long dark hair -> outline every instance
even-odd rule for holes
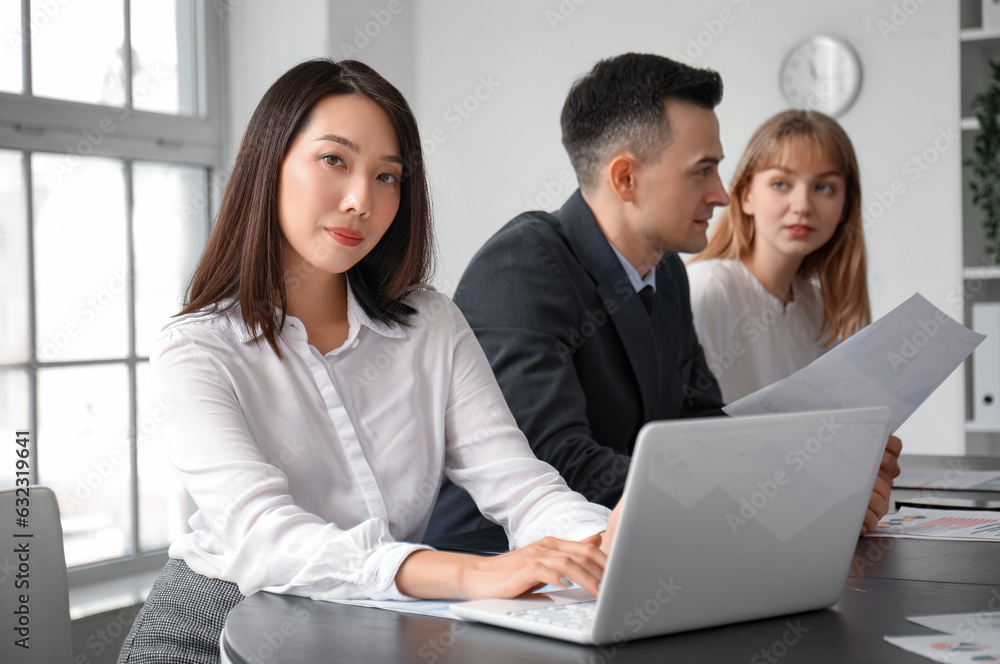
[[[247,330],[257,338],[266,340],[280,358],[277,338],[286,318],[286,276],[281,260],[282,236],[278,216],[278,185],[281,166],[295,138],[307,126],[316,103],[330,95],[359,95],[385,109],[395,129],[404,164],[399,208],[393,222],[375,247],[347,273],[355,297],[369,317],[397,326],[406,325],[415,311],[402,301],[415,285],[427,280],[431,268],[433,247],[428,190],[417,126],[411,109],[399,91],[369,66],[354,60],[313,59],[297,65],[280,77],[265,93],[249,121],[219,211],[217,222],[191,281],[184,308],[178,315],[194,312],[230,299],[238,301]]]

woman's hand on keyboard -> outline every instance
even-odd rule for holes
[[[565,588],[573,581],[596,596],[607,558],[599,546],[602,540],[599,534],[577,542],[547,537],[508,553],[490,557],[431,550],[418,550],[407,556],[398,568],[395,579],[398,590],[412,597],[432,599],[512,598],[548,584]]]
[[[505,598],[514,597],[548,584],[558,587],[567,587],[566,581],[575,582],[596,596],[606,562],[606,554],[600,549],[601,535],[595,535],[579,542],[547,537],[513,551],[493,557],[475,559],[468,564],[463,572],[463,586],[472,598]]]

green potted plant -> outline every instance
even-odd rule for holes
[[[979,126],[974,142],[973,154],[967,163],[972,169],[970,188],[973,194],[972,202],[984,211],[983,227],[986,240],[985,255],[995,263],[1000,262],[1000,63],[991,61],[989,85],[974,97],[973,104]]]

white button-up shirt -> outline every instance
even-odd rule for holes
[[[710,368],[719,383],[724,401],[730,403],[787,377],[814,361],[828,350],[821,345],[823,303],[818,284],[801,276],[796,276],[793,283],[794,300],[786,304],[764,288],[740,259],[712,259],[693,263],[687,267],[690,286],[691,304],[696,330]]]
[[[447,297],[429,290],[417,290],[406,301],[418,311],[410,327],[394,328],[368,318],[348,288],[349,335],[344,344],[324,356],[311,345],[301,321],[289,315],[280,334],[281,361],[266,342],[253,342],[236,305],[227,312],[211,311],[181,316],[165,327],[150,362],[158,396],[171,412],[161,431],[168,455],[199,510],[190,519],[191,532],[174,541],[169,552],[199,574],[235,582],[245,595],[261,589],[316,598],[405,598],[395,586],[395,574],[403,559],[419,547],[444,473],[469,492],[486,516],[504,525],[515,548],[548,535],[577,540],[605,530],[608,511],[571,491],[553,468],[535,458],[509,411],[481,349],[461,313]]]

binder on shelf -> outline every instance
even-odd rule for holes
[[[973,353],[973,421],[978,424],[1000,424],[1000,302],[977,302],[972,304],[972,328],[987,337]]]
[[[993,31],[1000,30],[1000,1],[996,0],[982,0],[982,25],[984,30],[989,30]]]

